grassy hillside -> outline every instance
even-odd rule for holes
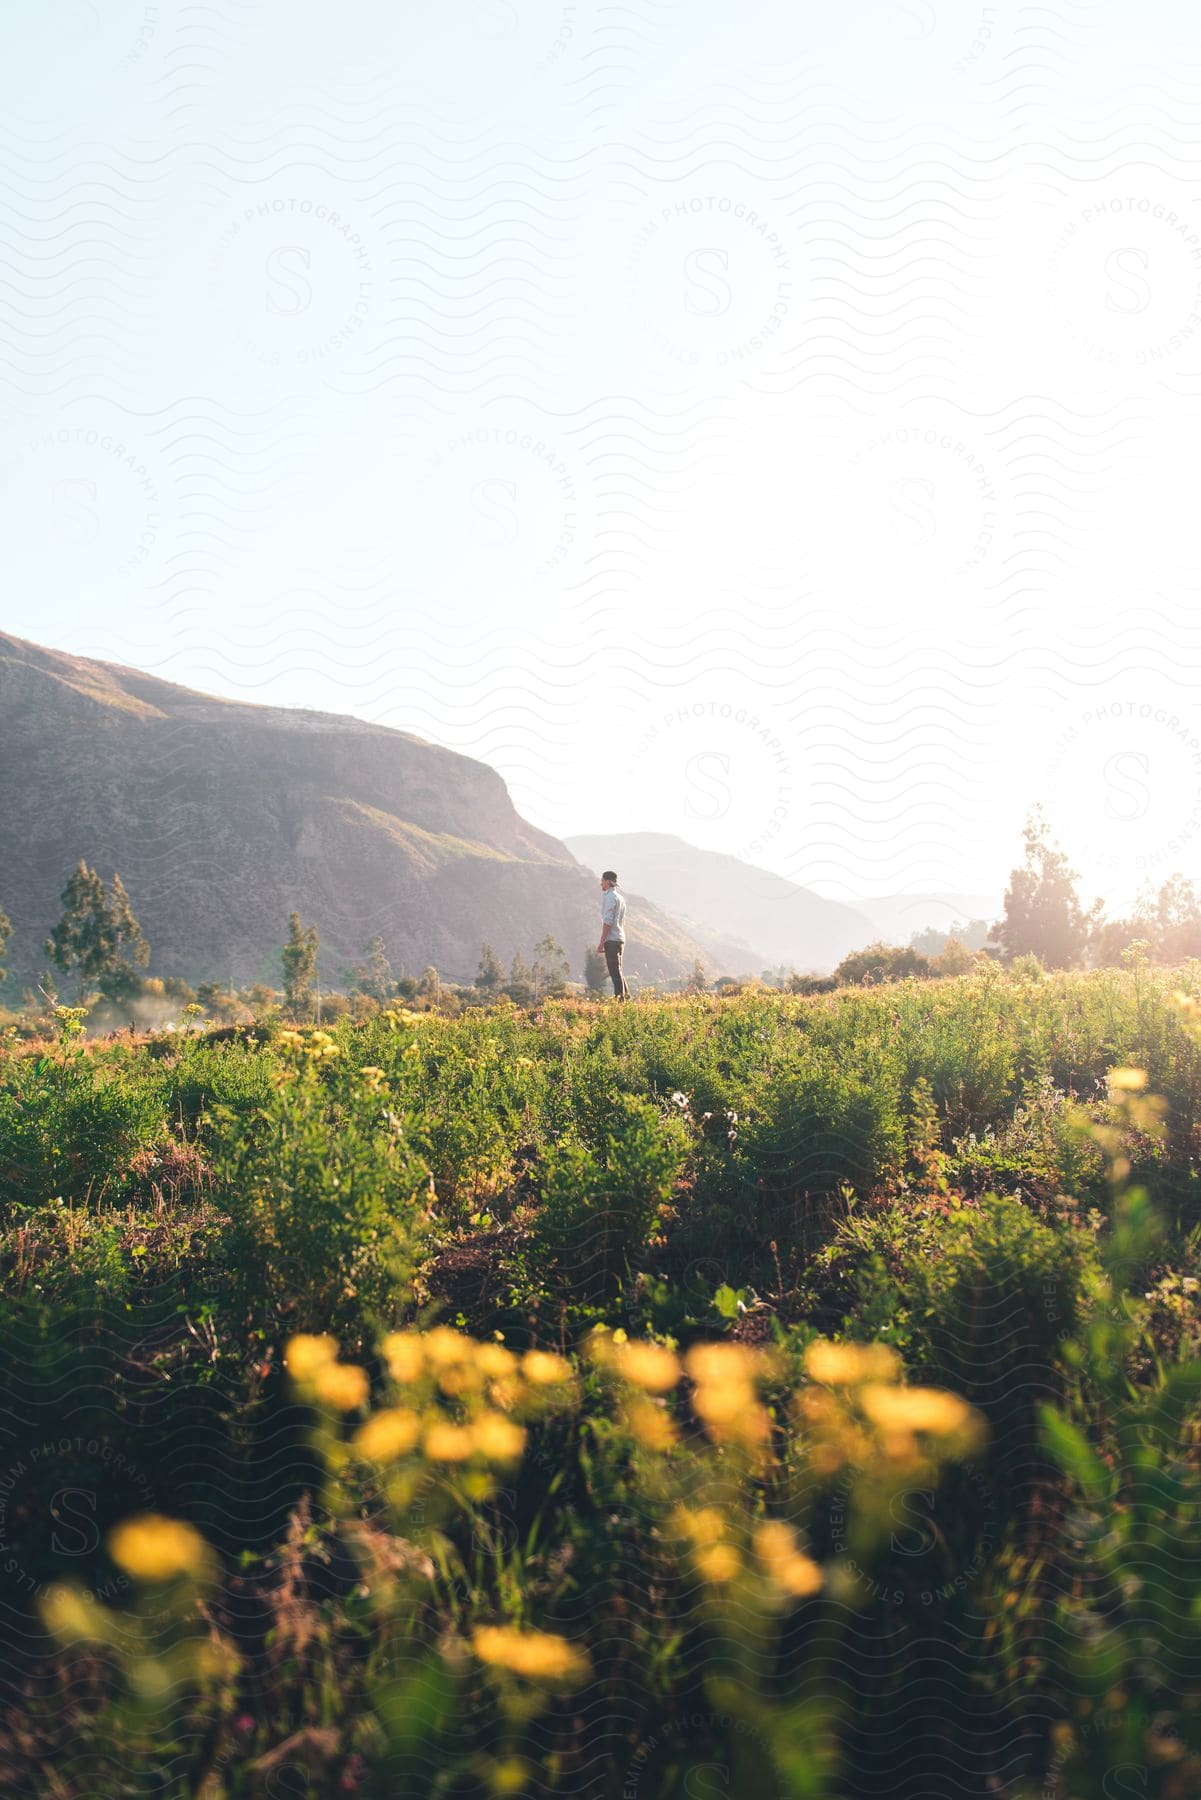
[[[1201,1040],[1197,968],[1018,979],[992,965],[962,979],[798,999],[762,993],[612,1007],[569,1001],[448,1018],[398,1011],[329,1033],[274,1027],[83,1043],[64,1014],[60,1041],[0,1048],[0,1340],[8,1377],[0,1483],[6,1702],[0,1776],[15,1792],[56,1796],[629,1795],[1073,1799],[1125,1792],[1183,1800],[1201,1787]]]

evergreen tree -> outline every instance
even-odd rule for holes
[[[501,991],[505,980],[505,972],[490,943],[485,942],[482,947],[481,956],[474,984],[486,997],[493,998]]]
[[[289,1009],[293,1016],[298,1018],[310,1015],[314,1005],[314,983],[316,978],[319,937],[316,925],[302,926],[299,913],[294,911],[289,915],[289,937],[280,954],[283,971],[284,992]]]
[[[698,956],[694,961],[692,970],[684,985],[683,991],[687,993],[704,993],[708,986],[708,976]]]
[[[138,992],[139,977],[136,971],[145,968],[149,961],[150,949],[141,927],[133,913],[129,898],[119,873],[114,873],[113,880],[105,895],[105,904],[112,949],[107,966],[98,974],[98,986],[105,997],[113,1000],[126,998]]]
[[[8,971],[4,966],[4,957],[7,944],[12,934],[12,928],[11,923],[4,911],[0,908],[0,984],[6,979]]]
[[[92,984],[108,999],[122,998],[137,990],[137,969],[147,966],[150,950],[118,873],[107,890],[99,875],[81,859],[61,895],[63,914],[44,948],[61,972],[77,971],[81,996]]]
[[[1102,909],[1099,900],[1086,912],[1081,904],[1075,887],[1079,877],[1069,865],[1067,856],[1050,838],[1049,825],[1040,807],[1030,813],[1023,834],[1025,849],[1024,865],[1013,870],[1005,897],[1003,918],[994,925],[989,941],[998,945],[1003,960],[1007,963],[1022,955],[1034,955],[1048,968],[1068,968],[1079,964]]]
[[[419,980],[417,990],[418,994],[431,1000],[437,1002],[441,994],[441,980],[437,968],[432,964],[427,966]]]
[[[511,964],[508,984],[505,990],[517,1005],[529,1005],[533,999],[533,974],[521,953],[517,952],[514,956]]]
[[[395,978],[388,959],[383,938],[377,934],[366,944],[364,953],[366,960],[364,964],[356,965],[350,973],[349,984],[352,990],[382,1003],[393,994],[395,987]]]
[[[607,966],[603,953],[597,951],[595,946],[589,945],[584,954],[584,983],[589,993],[601,993],[605,991],[607,976]]]
[[[535,1001],[564,994],[570,980],[570,966],[564,949],[550,933],[534,945],[533,985]]]

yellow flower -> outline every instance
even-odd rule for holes
[[[199,1533],[187,1523],[154,1514],[141,1514],[123,1521],[110,1534],[108,1544],[113,1560],[129,1574],[142,1581],[161,1581],[184,1575],[203,1573],[210,1563],[208,1547]]]
[[[976,1416],[972,1408],[958,1396],[943,1390],[925,1387],[898,1387],[872,1383],[862,1387],[858,1396],[860,1404],[871,1420],[884,1431],[902,1433],[920,1431],[940,1435],[952,1435],[975,1424]]]
[[[384,1071],[379,1067],[372,1065],[362,1066],[360,1073],[369,1091],[378,1091],[384,1082]]]
[[[557,1385],[569,1381],[572,1373],[570,1365],[563,1357],[555,1353],[539,1350],[531,1350],[526,1352],[522,1360],[522,1370],[528,1381],[539,1386]]]
[[[505,1669],[529,1679],[577,1685],[587,1679],[591,1666],[585,1651],[560,1636],[506,1627],[481,1627],[473,1633],[473,1647],[478,1658],[489,1665]]]
[[[741,1344],[709,1342],[693,1346],[684,1358],[688,1373],[695,1382],[715,1385],[723,1383],[736,1382],[745,1385],[756,1370],[757,1360],[753,1351]]]
[[[675,1387],[680,1378],[681,1370],[677,1357],[669,1350],[649,1342],[628,1342],[618,1347],[613,1357],[613,1364],[622,1376],[651,1393],[662,1394]]]
[[[760,1525],[755,1534],[755,1550],[774,1584],[783,1592],[794,1597],[806,1597],[819,1591],[823,1584],[823,1574],[820,1566],[798,1550],[792,1529],[782,1521],[770,1521]]]
[[[753,1389],[734,1381],[723,1385],[708,1384],[696,1388],[692,1402],[696,1414],[710,1425],[723,1426],[735,1424],[740,1415],[756,1405]]]
[[[726,1522],[721,1512],[715,1506],[692,1509],[680,1506],[672,1513],[670,1522],[679,1534],[687,1538],[697,1546],[711,1545],[721,1540],[726,1528]]]
[[[475,1348],[474,1341],[449,1327],[437,1326],[423,1336],[426,1354],[431,1362],[441,1365],[463,1362],[471,1356]]]
[[[432,1461],[447,1462],[459,1462],[467,1460],[475,1448],[472,1433],[468,1428],[447,1421],[438,1420],[427,1427],[424,1444],[426,1454]]]
[[[416,1381],[423,1372],[425,1364],[425,1351],[422,1339],[415,1333],[392,1332],[386,1335],[381,1346],[391,1374],[394,1380],[401,1384],[408,1384]]]
[[[287,1346],[285,1357],[287,1370],[294,1379],[301,1381],[310,1380],[318,1369],[334,1361],[338,1353],[338,1343],[332,1336],[322,1335],[299,1334],[292,1337]]]
[[[666,1453],[678,1443],[678,1433],[673,1420],[664,1407],[650,1400],[638,1396],[624,1407],[622,1415],[623,1422],[631,1433],[645,1448]]]
[[[353,1440],[354,1447],[364,1456],[373,1461],[384,1462],[403,1456],[414,1447],[420,1434],[420,1422],[416,1414],[405,1409],[393,1408],[378,1411],[358,1430]]]
[[[1107,1080],[1110,1088],[1118,1092],[1138,1092],[1146,1087],[1148,1078],[1146,1070],[1127,1066],[1110,1070]]]
[[[361,1367],[330,1362],[318,1368],[312,1378],[312,1387],[317,1398],[327,1405],[339,1411],[352,1411],[364,1405],[368,1399],[369,1385],[366,1373]]]
[[[829,1385],[856,1384],[868,1380],[885,1381],[896,1379],[900,1372],[900,1360],[895,1351],[883,1344],[860,1345],[819,1340],[809,1345],[805,1354],[804,1364],[806,1371],[813,1380]]]
[[[697,1567],[704,1579],[716,1583],[724,1583],[733,1580],[741,1570],[741,1560],[736,1549],[731,1544],[719,1543],[697,1551],[695,1558]]]
[[[516,1369],[516,1358],[512,1352],[503,1345],[493,1342],[486,1342],[478,1345],[475,1357],[476,1365],[486,1377],[503,1377],[511,1374]]]
[[[500,1413],[486,1412],[475,1421],[472,1430],[475,1449],[490,1462],[515,1462],[523,1454],[526,1438],[526,1432]]]

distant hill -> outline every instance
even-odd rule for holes
[[[845,955],[876,940],[903,945],[930,925],[945,932],[954,922],[983,918],[990,922],[1002,911],[999,897],[950,893],[902,894],[845,905],[824,898],[803,887],[732,856],[702,850],[671,834],[632,833],[606,836],[593,834],[567,837],[566,846],[591,868],[616,867],[623,886],[640,889],[699,935],[721,929],[762,949],[760,969],[783,964],[800,972],[830,973]],[[709,966],[710,975],[741,971]]]
[[[550,931],[563,944],[578,977],[585,947],[599,937],[598,886],[562,843],[521,819],[495,770],[414,736],[349,717],[214,699],[135,670],[63,654],[0,634],[0,761],[6,777],[0,819],[0,904],[13,922],[7,999],[46,965],[41,943],[58,917],[61,887],[81,856],[108,879],[119,870],[153,949],[151,972],[197,979],[279,980],[278,952],[292,908],[319,926],[322,980],[334,987],[374,933],[383,936],[394,970],[417,974],[431,961],[448,979],[472,979],[485,939],[506,962]],[[689,971],[695,958],[724,963],[725,945],[697,937],[648,900],[632,904],[627,968],[645,980],[661,981]]]
[[[754,944],[763,953],[756,970],[784,964],[801,972],[828,973],[847,953],[868,943],[875,934],[870,920],[857,910],[826,899],[790,881],[729,855],[698,849],[673,835],[654,833],[634,833],[611,836],[589,835],[568,837],[567,846],[590,868],[616,867],[622,886],[640,890],[688,924],[696,934],[720,931]],[[733,968],[709,966],[710,975],[740,972]]]

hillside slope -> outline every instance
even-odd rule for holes
[[[578,976],[585,946],[598,937],[598,887],[563,844],[522,820],[494,769],[405,733],[349,717],[216,699],[127,668],[78,658],[0,634],[0,760],[5,772],[5,804],[0,814],[0,904],[12,919],[9,995],[46,963],[41,944],[58,915],[60,889],[81,855],[107,879],[119,869],[153,949],[152,972],[247,982],[279,979],[278,951],[293,907],[321,930],[321,977],[334,986],[376,932],[383,937],[395,971],[417,973],[431,961],[450,979],[471,979],[485,938],[506,961],[550,931],[565,946]],[[645,980],[670,979],[714,951],[649,902],[632,907],[628,967]]]

